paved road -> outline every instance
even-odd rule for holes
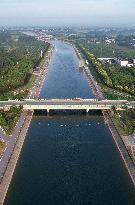
[[[16,106],[33,105],[50,105],[81,105],[85,106],[90,105],[98,105],[102,106],[106,105],[111,106],[123,106],[125,105],[135,107],[135,101],[119,100],[99,100],[83,99],[59,99],[43,100],[35,100],[29,99],[31,100],[17,101],[0,101],[0,106],[3,107],[16,105]]]
[[[24,111],[21,115],[21,116],[13,132],[12,136],[6,136],[2,131],[1,129],[0,134],[2,140],[3,138],[6,143],[7,148],[6,149],[3,156],[0,160],[0,178],[2,178],[8,163],[14,148],[18,137],[20,132],[21,128],[22,127],[26,117],[27,113],[25,112]]]

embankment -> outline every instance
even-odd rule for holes
[[[135,186],[135,165],[129,153],[125,143],[124,142],[122,137],[119,133],[113,122],[110,111],[103,111],[102,110],[105,121],[107,124],[111,133],[115,143],[118,149],[125,164],[132,181]],[[98,98],[105,98],[105,96],[102,91],[101,87],[99,86],[94,78],[91,73],[89,68],[86,66],[84,66],[84,70],[88,81],[93,91],[94,95]],[[77,55],[81,61],[82,58],[81,55],[76,47],[74,46],[76,53],[77,51]]]
[[[9,159],[5,168],[4,174],[0,184],[0,205],[3,205],[6,195],[12,179],[13,174],[15,170],[16,165],[20,155],[27,132],[33,116],[33,112],[35,111],[26,111],[26,116],[24,121],[20,127],[19,134],[19,136],[16,136],[17,138],[13,151]],[[39,97],[41,89],[42,89],[45,79],[47,73],[50,60],[51,60],[52,52],[49,52],[48,57],[44,63],[40,73],[39,74],[34,86],[30,91],[30,95],[28,97],[36,98]],[[7,148],[8,150],[8,147]]]
[[[7,192],[11,181],[12,179],[13,174],[18,160],[20,155],[20,153],[22,149],[25,138],[26,135],[32,118],[33,116],[33,111],[31,112],[27,112],[27,115],[24,122],[22,129],[20,130],[20,134],[18,138],[17,142],[15,146],[9,162],[4,175],[2,181],[0,185],[0,205],[2,205],[4,202],[6,195]]]

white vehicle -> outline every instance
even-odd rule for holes
[[[84,100],[81,98],[73,98],[73,100]]]
[[[12,99],[8,99],[8,101],[12,102],[21,101],[17,99],[14,100]]]

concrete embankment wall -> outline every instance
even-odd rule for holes
[[[25,138],[26,135],[32,118],[33,116],[33,111],[29,112],[27,112],[27,115],[22,128],[16,144],[13,152],[9,162],[6,170],[4,176],[0,185],[0,205],[3,205],[5,199],[10,183],[12,179],[13,174],[18,160],[21,150],[22,149]]]
[[[135,167],[134,163],[131,158],[125,145],[122,139],[122,138],[117,130],[117,129],[114,124],[110,115],[110,111],[103,111],[104,118],[108,126],[111,133],[116,144],[118,149],[125,164],[132,181],[135,186]]]

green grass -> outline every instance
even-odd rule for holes
[[[30,89],[34,84],[37,78],[37,76],[33,74],[27,84],[27,85],[22,87],[23,90]]]
[[[123,100],[127,99],[130,100],[134,100],[135,98],[135,97],[131,95],[120,91],[115,89],[111,89],[105,86],[101,85],[103,91],[107,99],[114,100]]]
[[[1,127],[5,130],[6,134],[9,135],[13,132],[12,131],[16,124],[19,119],[20,116],[22,111],[22,108],[12,107],[11,106],[10,110],[6,111],[2,110],[0,110],[0,123]]]
[[[28,90],[22,90],[24,91],[20,91],[16,93],[16,91],[12,92],[14,91],[5,93],[2,95],[0,95],[0,100],[4,100],[2,101],[12,99],[13,100],[17,99],[20,100],[26,98],[29,92]]]
[[[118,130],[121,135],[130,135],[134,132],[135,128],[135,110],[126,110],[122,111],[116,111],[113,115],[112,113],[112,118],[114,123]]]
[[[0,157],[1,157],[4,151],[6,146],[5,142],[4,142],[0,140]]]
[[[113,122],[115,126],[120,134],[121,135],[129,135],[127,128],[126,128],[120,119],[118,115],[119,114],[113,114],[112,117]]]

